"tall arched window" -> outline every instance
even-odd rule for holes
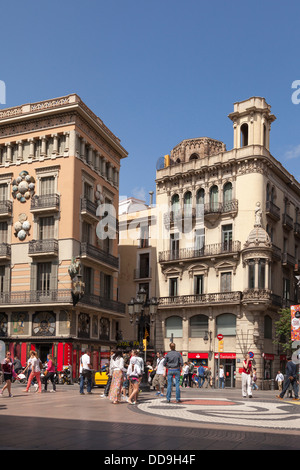
[[[197,315],[190,318],[190,337],[204,338],[205,334],[208,330],[208,317],[205,315]]]
[[[214,212],[215,211],[217,211],[219,207],[218,204],[218,187],[215,185],[211,187],[210,192],[210,210]]]
[[[231,202],[232,200],[232,184],[233,183],[229,182],[225,184],[223,188],[223,201],[224,205]]]
[[[248,124],[244,123],[241,127],[241,147],[244,147],[248,145]]]
[[[165,337],[170,338],[171,338],[172,334],[174,338],[177,338],[182,337],[182,318],[178,316],[174,316],[167,318],[165,322]]]
[[[232,314],[228,313],[224,314],[222,314],[218,316],[216,322],[217,330],[217,334],[223,334],[223,336],[235,336],[236,334],[236,316]]]
[[[175,213],[179,212],[180,207],[179,204],[179,196],[178,194],[174,194],[172,197],[171,202],[171,210]]]
[[[189,191],[185,193],[184,198],[184,215],[186,216],[190,216],[192,212],[192,193]]]

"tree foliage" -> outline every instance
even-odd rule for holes
[[[286,354],[291,353],[292,349],[291,332],[291,313],[289,308],[279,310],[278,312],[280,316],[279,320],[275,322],[275,338],[274,343],[280,345],[282,349]]]

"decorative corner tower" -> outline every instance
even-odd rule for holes
[[[269,150],[269,143],[270,141],[269,136],[272,122],[274,122],[276,118],[271,112],[271,106],[267,104],[264,98],[260,97],[252,97],[244,101],[234,103],[234,112],[229,114],[228,117],[233,121],[234,135],[234,140],[233,147],[236,149],[252,145],[257,145],[262,146]]]

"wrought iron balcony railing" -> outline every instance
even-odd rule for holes
[[[236,253],[241,250],[241,241],[230,241],[228,242],[206,245],[199,249],[189,248],[185,248],[177,250],[170,250],[159,252],[159,262],[163,262],[195,258],[206,257]]]
[[[28,254],[31,256],[39,256],[48,255],[57,256],[58,254],[58,240],[54,239],[47,239],[43,240],[33,240],[29,242],[29,247]]]
[[[67,304],[72,305],[73,301],[72,296],[71,289],[52,289],[47,290],[6,292],[0,292],[0,305],[19,305],[21,306],[33,304],[45,305],[50,304]],[[79,303],[114,312],[118,314],[125,314],[125,304],[114,300],[108,299],[92,294],[87,293],[82,296]]]
[[[50,211],[48,210],[59,211],[60,197],[58,194],[48,194],[46,195],[36,195],[32,197],[30,210],[33,212],[44,211]]]
[[[90,244],[86,242],[82,242],[80,246],[80,256],[82,257],[86,257],[91,258],[96,261],[108,264],[114,268],[118,269],[119,267],[119,259],[116,257]]]

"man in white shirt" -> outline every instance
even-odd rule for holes
[[[164,359],[161,353],[157,359],[156,366],[155,371],[156,369],[156,373],[153,379],[153,380],[152,384],[154,388],[155,386],[157,391],[156,395],[164,396],[165,379],[165,375],[166,369],[164,365]]]
[[[80,394],[84,396],[84,385],[85,377],[87,380],[87,393],[91,395],[92,381],[92,373],[91,369],[92,369],[90,358],[90,354],[89,350],[86,349],[80,360]]]

